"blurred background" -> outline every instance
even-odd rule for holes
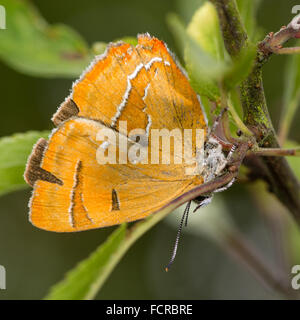
[[[212,205],[191,215],[189,225],[184,231],[175,263],[169,273],[164,273],[164,267],[169,260],[180,218],[180,212],[175,212],[156,226],[135,244],[114,271],[97,297],[101,299],[284,299],[289,297],[268,286],[250,270],[248,264],[223,244],[218,224],[225,225],[253,249],[279,281],[283,278],[289,282],[291,277],[291,266],[300,262],[300,242],[298,232],[284,208],[266,192],[263,183],[236,184],[224,193],[216,195]],[[28,221],[27,206],[31,191],[27,189],[0,197],[0,264],[6,267],[7,275],[7,290],[0,290],[0,299],[42,299],[46,294],[50,286],[62,279],[64,274],[92,252],[115,228],[110,228],[71,234],[56,234],[34,228]],[[153,0],[149,1],[139,0],[93,0],[85,1],[69,0],[53,1],[31,1],[50,24],[63,23],[73,28],[91,45],[97,41],[107,42],[126,36],[135,36],[139,33],[147,32],[167,42],[170,48],[176,52],[176,46],[166,23],[166,13],[175,12],[188,22],[201,1],[191,0]],[[26,75],[16,71],[0,60],[1,88],[1,101],[0,136],[8,136],[16,132],[52,129],[51,117],[59,105],[69,93],[73,79],[47,78]],[[282,102],[284,82],[283,75],[287,57],[275,56],[264,66],[264,84],[271,117],[277,129]],[[291,8],[300,1],[284,0],[263,0],[258,11],[258,21],[263,35],[277,30],[292,19]],[[298,112],[290,137],[295,141],[300,141],[300,132],[297,126],[300,116]],[[216,217],[214,221],[202,217]]]

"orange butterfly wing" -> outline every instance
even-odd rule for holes
[[[119,121],[127,121],[127,130],[142,128],[146,130],[166,128],[170,130],[176,128],[188,129],[199,128],[206,130],[205,120],[197,95],[190,86],[186,76],[176,63],[163,42],[148,35],[140,35],[138,44],[135,48],[127,44],[111,44],[104,55],[97,59],[83,76],[74,84],[72,94],[61,106],[52,119],[58,127],[50,137],[48,142],[42,139],[36,145],[28,162],[24,178],[34,189],[30,204],[30,220],[37,227],[51,231],[64,232],[78,231],[108,226],[141,219],[158,210],[181,195],[203,182],[202,176],[190,176],[185,174],[185,165],[172,164],[168,165],[98,164],[96,157],[97,151],[102,142],[97,140],[97,133],[101,129],[109,127],[119,130]]]
[[[51,135],[48,145],[42,138],[36,147],[33,156],[42,151],[43,157],[40,166],[45,172],[50,172],[56,180],[49,179],[41,174],[35,182],[30,208],[30,220],[37,227],[48,230],[62,232],[77,231],[114,225],[143,218],[154,212],[186,191],[202,182],[198,179],[191,180],[189,176],[178,177],[175,171],[158,173],[148,166],[126,165],[98,165],[96,158],[96,152],[101,143],[96,138],[97,131],[103,126],[96,121],[78,118],[66,122]],[[40,146],[44,144],[44,151]],[[152,177],[159,174],[159,178]]]
[[[53,117],[53,121],[57,125],[71,116],[78,116],[98,120],[109,126],[118,127],[118,120],[127,121],[128,131],[135,128],[146,128],[148,121],[148,114],[151,118],[152,128],[166,128],[170,129],[177,128],[206,128],[204,114],[196,94],[190,85],[184,72],[175,61],[164,42],[145,34],[138,37],[138,45],[134,47],[124,43],[110,44],[104,54],[96,58],[89,68],[73,86],[72,92]]]

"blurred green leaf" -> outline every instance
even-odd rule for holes
[[[81,262],[66,275],[65,279],[60,282],[53,287],[45,299],[54,300],[81,300],[90,298],[99,290],[115,264],[116,254],[117,251],[122,245],[126,235],[126,224],[123,224],[114,231],[103,244],[102,244],[86,259]]]
[[[107,47],[107,43],[99,41],[100,42],[97,42],[93,43],[92,48],[92,52],[96,55],[103,54],[105,51]],[[127,37],[119,38],[113,41],[114,42],[122,41],[126,43],[133,45],[131,46],[136,46],[138,43],[137,37],[129,37],[131,36]]]
[[[225,49],[223,40],[220,29],[218,15],[214,6],[211,2],[206,1],[195,13],[192,19],[187,28],[187,32],[200,46],[204,51],[212,55],[216,59],[220,61],[224,60]]]
[[[92,48],[93,53],[96,55],[98,55],[104,53],[107,46],[107,43],[99,41],[100,42],[97,42],[93,43]]]
[[[88,65],[92,57],[86,44],[82,38],[72,29],[64,25],[56,25],[50,26],[40,15],[30,2],[25,0],[2,0],[1,3],[6,9],[6,29],[0,31],[0,58],[16,70],[31,75],[47,77],[76,77],[81,74],[83,69]]]
[[[212,56],[217,60],[222,62],[226,60],[228,61],[228,66],[233,65],[225,72],[223,81],[228,92],[238,85],[241,81],[245,79],[250,72],[256,55],[256,49],[254,46],[250,46],[242,52],[232,65],[230,61],[228,55],[227,57],[219,22],[218,15],[214,5],[210,2],[206,1],[195,13],[190,23],[187,28],[187,32],[199,45],[204,51]]]
[[[218,101],[220,96],[219,89],[217,83],[222,77],[227,69],[226,65],[221,61],[216,60],[214,57],[204,51],[199,45],[186,31],[178,16],[174,14],[169,14],[167,18],[168,23],[173,33],[175,38],[178,42],[180,49],[183,50],[185,63],[190,79],[191,84],[196,91],[201,95],[207,96],[211,101]]]
[[[206,0],[188,0],[190,1],[182,0],[175,0],[176,6],[176,11],[180,13],[180,17],[187,23],[189,22],[196,11]]]
[[[15,134],[9,137],[4,137],[0,139],[0,195],[13,191],[25,188],[27,185],[24,180],[23,176],[27,160],[32,150],[33,145],[37,142],[38,139],[42,137],[47,138],[50,132],[30,132],[19,134]]]
[[[294,116],[297,110],[300,105],[300,57],[299,53],[294,55],[289,55],[285,73],[284,99],[283,104],[282,115],[280,125],[280,131],[279,136],[281,142],[284,142],[288,135],[289,130],[291,126]]]
[[[158,212],[141,221],[134,224],[130,229],[126,229],[126,224],[124,224],[114,231],[110,237],[101,245],[96,250],[91,256],[84,260],[76,267],[67,274],[65,279],[60,282],[53,287],[45,299],[62,300],[93,299],[99,291],[118,263],[129,249],[143,234],[149,230],[173,210],[176,208],[176,203],[172,202],[169,206],[165,207]]]
[[[127,36],[129,37],[123,37],[116,40],[113,42],[122,41],[126,43],[133,45],[131,46],[136,46],[138,43],[137,37],[133,37]]]
[[[237,0],[237,4],[245,27],[248,35],[250,39],[254,42],[256,42],[260,37],[261,32],[260,31],[257,27],[257,21],[256,17],[257,11],[261,2],[261,0]]]
[[[249,45],[246,49],[245,48],[233,63],[232,67],[230,68],[228,72],[225,73],[223,81],[225,87],[229,92],[233,89],[243,81],[250,73],[253,67],[254,61],[256,57],[256,53],[257,51],[256,46]]]

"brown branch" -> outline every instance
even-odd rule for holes
[[[300,297],[297,292],[291,288],[290,283],[286,278],[282,271],[278,269],[274,266],[269,265],[259,253],[238,233],[240,232],[232,232],[231,234],[227,234],[224,241],[223,246],[228,247],[228,251],[253,274],[256,278],[262,282],[266,288],[269,288],[274,290],[281,294],[284,297],[288,299],[296,299]]]
[[[299,47],[289,48],[282,48],[283,44],[289,40],[295,38],[299,38],[300,34],[300,15],[298,15],[289,23],[287,27],[283,26],[277,33],[270,32],[266,37],[259,45],[260,52],[264,55],[262,57],[265,61],[272,53],[281,54],[288,54],[299,53],[300,49]]]
[[[252,150],[248,153],[250,154],[253,153],[251,154],[262,156],[275,156],[273,157],[280,156],[300,156],[300,152],[299,148],[291,149],[273,148],[260,148],[257,150]]]
[[[273,52],[274,45],[280,44],[281,45],[288,40],[291,35],[290,25],[275,34],[269,35],[270,39],[267,42],[266,39],[258,45],[258,52],[256,61],[252,71],[248,77],[240,86],[241,95],[241,99],[244,115],[244,121],[248,128],[253,131],[260,146],[268,148],[278,148],[279,144],[269,114],[263,87],[262,74],[262,66]],[[258,159],[262,164],[266,171],[261,174],[269,184],[270,189],[278,198],[290,211],[294,216],[300,225],[300,186],[298,181],[285,159],[281,157],[265,157]],[[211,0],[217,10],[226,48],[229,54],[234,58],[238,56],[242,49],[248,45],[249,40],[246,32],[241,20],[235,0]],[[297,37],[299,33],[294,33],[292,36]],[[296,26],[295,19],[291,23]],[[286,29],[290,31],[283,31]]]

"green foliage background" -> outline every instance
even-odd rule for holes
[[[42,131],[52,129],[51,116],[68,93],[75,75],[87,64],[97,46],[90,49],[95,42],[106,42],[143,32],[149,32],[167,42],[171,49],[181,55],[168,27],[166,17],[171,12],[177,13],[185,24],[189,22],[202,0],[150,0],[117,0],[53,1],[31,1],[50,25],[62,23],[77,31],[76,42],[67,41],[66,53],[80,52],[82,58],[79,64],[69,63],[67,79],[61,78],[59,63],[55,59],[55,50],[48,49],[52,63],[43,70],[38,65],[44,58],[35,55],[34,47],[26,47],[26,34],[7,44],[0,29],[0,48],[1,100],[0,137],[31,130]],[[267,290],[252,275],[202,232],[184,232],[175,265],[167,275],[162,268],[167,263],[176,233],[173,223],[162,221],[136,243],[113,272],[97,297],[103,299],[168,299],[233,298],[280,298],[279,294]],[[50,287],[62,279],[64,274],[95,250],[115,228],[104,229],[72,234],[55,234],[36,229],[27,220],[27,204],[31,190],[20,191],[0,197],[0,264],[5,266],[7,271],[7,291],[0,291],[0,299],[39,299],[45,297]],[[266,212],[270,211],[269,201],[276,201],[265,196],[256,198],[258,187],[253,188],[240,185],[236,185],[225,193],[219,196],[223,205],[217,206],[218,212],[228,214],[242,232],[262,253],[265,258],[275,265],[278,261],[273,235],[265,222]],[[264,69],[265,88],[272,119],[277,128],[282,105],[287,95],[282,91],[288,79],[283,76],[287,58],[278,56],[271,59]],[[298,1],[286,0],[263,0],[258,12],[258,21],[261,28],[253,37],[258,38],[267,32],[277,30],[292,18],[291,9]],[[0,143],[0,160],[7,163],[7,168],[0,167],[0,194],[6,183],[12,185],[12,190],[19,190],[24,153],[22,148],[16,151],[17,159],[6,159],[6,150],[13,145],[5,138]],[[48,30],[43,22],[38,22],[40,30],[36,31],[36,38],[47,47],[49,39],[44,36],[72,39],[73,31],[63,26]],[[289,138],[300,142],[300,132],[297,128],[299,111]],[[36,132],[30,132],[22,144],[23,148],[36,140]],[[292,239],[294,252],[299,247],[297,235]],[[272,208],[273,212],[285,210],[275,204]],[[294,253],[292,262],[300,261],[299,254]],[[14,173],[12,180],[5,175],[9,170]],[[121,230],[116,236],[120,241],[124,235]],[[0,5],[7,5],[10,0],[0,1]],[[23,63],[22,57],[30,59],[30,63]],[[15,135],[12,139],[25,139]],[[46,73],[48,77],[40,76]]]

